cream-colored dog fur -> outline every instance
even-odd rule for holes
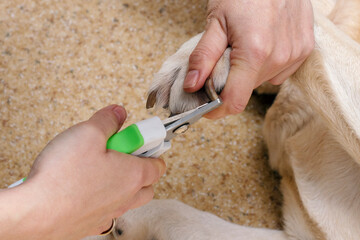
[[[360,0],[343,0],[335,3],[331,1],[314,1],[316,46],[314,52],[291,78],[282,85],[275,101],[266,116],[264,128],[265,139],[268,146],[271,167],[279,172],[282,177],[281,187],[284,198],[283,203],[283,230],[275,230],[244,227],[227,222],[211,214],[200,211],[174,200],[154,200],[145,206],[128,212],[120,218],[113,235],[98,239],[159,240],[245,239],[249,240],[272,239],[305,239],[360,240],[360,43]],[[164,64],[154,82],[151,91],[157,91],[157,98],[159,106],[168,106],[172,112],[180,112],[196,106],[203,100],[195,94],[187,94],[182,91],[182,84],[186,73],[188,57],[200,38],[199,34],[183,45],[176,54],[170,57]],[[213,71],[213,78],[218,89],[224,86],[229,69],[229,48]]]

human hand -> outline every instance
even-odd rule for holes
[[[208,15],[206,29],[199,43],[190,56],[188,73],[184,83],[184,90],[188,92],[194,92],[200,89],[228,45],[232,47],[230,58],[230,70],[226,84],[221,94],[223,105],[206,116],[210,118],[218,118],[230,114],[236,114],[242,112],[246,106],[253,90],[266,81],[276,85],[284,82],[291,74],[295,72],[310,54],[314,47],[313,18],[312,6],[309,0],[277,0],[269,1],[227,0],[209,0],[208,7]]]
[[[48,239],[79,239],[89,235],[96,235],[106,230],[110,227],[112,219],[121,215],[127,210],[138,207],[150,201],[153,197],[153,191],[152,184],[158,181],[165,171],[165,165],[164,160],[148,158],[140,158],[110,150],[106,150],[106,142],[110,136],[119,130],[126,117],[126,111],[121,107],[114,104],[98,111],[87,121],[77,124],[54,138],[40,154],[35,162],[24,186],[30,188],[35,200],[42,203],[39,220],[38,227],[46,230]]]

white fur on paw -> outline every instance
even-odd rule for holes
[[[195,93],[188,93],[183,90],[183,83],[188,70],[188,63],[190,55],[199,41],[202,35],[202,32],[183,44],[177,52],[166,60],[157,74],[155,75],[154,80],[150,88],[147,107],[152,107],[155,102],[155,107],[160,107],[169,109],[172,114],[176,114],[190,110],[209,101],[205,91],[201,90]],[[231,48],[227,48],[215,67],[210,77],[214,82],[215,91],[220,92],[224,86],[230,69],[230,63],[229,61]]]

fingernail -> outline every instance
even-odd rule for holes
[[[125,118],[126,114],[126,112],[124,108],[120,106],[116,105],[118,106],[115,106],[112,110],[118,119],[120,121],[121,121]]]
[[[186,88],[192,88],[196,86],[194,85],[196,85],[198,81],[199,71],[197,70],[193,70],[189,71],[185,79],[183,87]]]

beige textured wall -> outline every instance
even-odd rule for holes
[[[118,0],[90,1],[71,0],[57,1],[40,1],[0,0],[0,148],[0,187],[4,188],[9,184],[27,175],[34,160],[43,147],[57,134],[74,124],[91,116],[95,110],[113,103],[123,104],[128,112],[127,125],[151,116],[152,112],[145,110],[146,91],[152,79],[153,74],[159,69],[163,61],[170,55],[185,41],[203,29],[205,22],[206,0],[192,0],[122,1]],[[176,198],[200,209],[210,211],[227,220],[246,225],[278,228],[280,221],[280,197],[276,175],[268,168],[266,152],[261,133],[261,126],[263,122],[264,107],[259,98],[254,96],[248,108],[243,114],[216,121],[203,119],[184,135],[174,140],[172,149],[163,156],[168,166],[167,173],[155,187],[157,198]]]

